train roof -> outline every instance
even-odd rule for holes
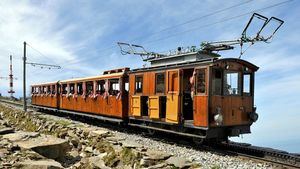
[[[58,83],[60,81],[51,81],[53,82],[49,82],[39,83],[31,85],[31,87],[40,86],[53,85]]]
[[[81,82],[88,81],[97,80],[111,78],[117,78],[122,76],[126,73],[124,72],[120,72],[116,73],[102,75],[92,76],[80,78],[77,78],[64,80],[58,81],[61,83],[79,82],[77,81]]]
[[[256,71],[260,68],[255,65],[245,60],[236,58],[220,58],[222,59],[216,58],[208,58],[204,59],[195,61],[178,63],[166,65],[154,66],[149,67],[141,68],[134,69],[130,71],[131,73],[140,72],[153,71],[169,69],[184,68],[194,67],[197,66],[213,64],[221,62],[236,62],[241,64],[253,70],[254,71]]]

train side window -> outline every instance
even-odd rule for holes
[[[97,86],[96,93],[102,95],[105,91],[105,86],[104,86],[105,84],[105,80],[99,80],[101,81],[97,81]]]
[[[232,71],[226,71],[224,74],[224,86],[223,92],[224,90],[224,95],[240,95],[241,93],[241,89],[240,74],[241,74],[240,72]]]
[[[244,74],[243,77],[243,95],[250,96],[251,96],[251,75],[249,74]]]
[[[77,83],[77,93],[78,95],[82,95],[83,93],[83,83]]]
[[[212,94],[215,95],[221,95],[222,83],[222,73],[220,69],[213,69],[212,86]]]
[[[112,95],[117,95],[118,94],[120,90],[119,79],[112,79],[108,81],[110,82],[109,94]]]
[[[52,92],[50,93],[55,94],[56,94],[55,85],[52,85]]]
[[[67,94],[67,84],[62,84],[62,94]]]
[[[47,94],[51,94],[51,90],[50,86],[48,86],[46,87],[47,93]]]
[[[164,93],[165,91],[165,74],[163,73],[157,73],[156,75],[155,82],[155,86],[156,84],[155,89],[156,93]]]
[[[75,92],[75,84],[73,83],[69,85],[70,89],[70,94],[74,94]]]
[[[89,95],[93,94],[93,82],[91,81],[87,82],[86,83],[86,91],[87,93],[85,94]]]
[[[205,69],[199,69],[198,71],[197,69],[196,78],[196,89],[197,93],[199,93],[204,94],[206,91],[206,74]]]
[[[135,92],[138,93],[142,93],[143,85],[143,76],[136,76],[135,79]]]
[[[46,94],[47,92],[47,87],[45,86],[43,86],[43,94]]]
[[[129,82],[126,82],[125,85],[125,91],[128,92],[129,92]]]

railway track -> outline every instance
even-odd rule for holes
[[[235,155],[243,157],[260,161],[269,162],[283,168],[300,168],[300,154],[294,154],[283,151],[270,148],[261,147],[253,146],[250,144],[245,143],[227,142],[221,142],[223,143],[213,144],[207,144],[201,147],[203,148],[210,151],[214,151],[219,153]],[[20,107],[23,106],[22,103],[18,102],[1,99],[0,98],[0,102]],[[34,108],[30,105],[28,105],[29,108]],[[192,146],[194,148],[200,148],[196,146]],[[174,142],[174,140],[171,141]],[[188,145],[191,146],[190,144]]]

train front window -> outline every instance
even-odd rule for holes
[[[249,74],[244,74],[243,79],[243,95],[247,96],[251,96],[251,75]]]
[[[224,74],[224,85],[223,87],[224,95],[241,95],[241,73],[236,71],[225,71]]]
[[[215,95],[219,95],[223,94],[221,93],[222,89],[221,91],[222,87],[222,71],[219,69],[213,69],[212,74],[213,74],[212,77],[213,75],[212,80],[212,94]]]

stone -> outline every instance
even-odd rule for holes
[[[96,136],[102,136],[100,137],[107,136],[109,133],[109,131],[105,130],[97,129],[98,130],[91,131],[91,135]]]
[[[107,169],[111,169],[111,168],[106,166],[104,160],[103,162],[103,157],[101,156],[92,156],[94,157],[90,157],[89,160],[88,159],[90,165],[94,168]]]
[[[93,153],[93,148],[89,146],[88,145],[85,149],[85,152]]]
[[[19,131],[14,133],[8,134],[3,135],[3,138],[13,142],[17,141],[24,140],[31,138],[34,138],[40,135],[39,133],[35,132],[27,132]]]
[[[20,141],[16,142],[22,149],[31,149],[36,152],[48,158],[53,159],[59,159],[63,157],[69,149],[70,148],[68,143],[67,140],[62,139],[58,138],[48,135],[41,135],[41,136],[34,138],[29,139],[24,141]]]
[[[142,158],[140,161],[140,166],[146,167],[151,166],[153,166],[155,163],[155,161],[148,159]]]
[[[162,169],[166,168],[167,164],[163,163],[159,163],[161,164],[154,165],[147,168],[148,169]]]
[[[122,146],[126,148],[142,148],[143,146],[139,144],[138,143],[125,141],[126,142],[122,142]]]
[[[104,138],[111,143],[116,145],[120,143],[120,142],[125,140],[125,138],[123,138],[115,136],[111,136]]]
[[[41,160],[35,161],[31,160],[27,160],[25,161],[16,163],[14,166],[14,167],[22,169],[63,169],[63,166],[59,163],[53,160]]]
[[[182,168],[187,168],[191,166],[192,164],[191,162],[183,158],[177,157],[171,157],[165,161],[167,162],[165,163],[172,165],[181,169]]]
[[[3,127],[5,128],[0,128],[0,135],[2,135],[12,133],[14,132],[14,129],[9,127]]]
[[[9,152],[7,149],[0,149],[0,159],[6,156]]]
[[[170,157],[171,157],[171,155],[160,151],[148,150],[147,149],[146,155],[148,159],[155,160],[164,160]]]

